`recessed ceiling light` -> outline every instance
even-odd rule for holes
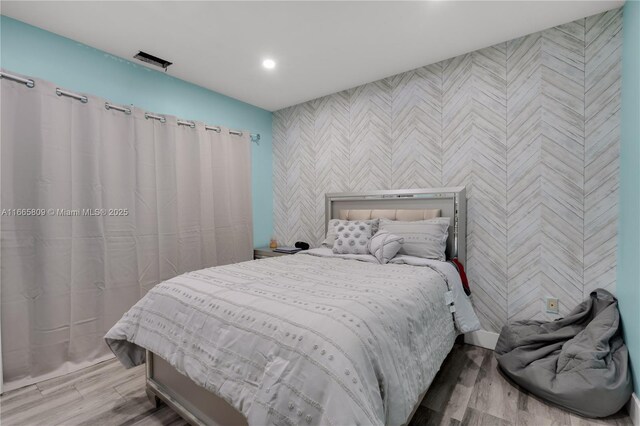
[[[263,67],[267,69],[271,69],[275,68],[276,64],[274,60],[270,59],[264,59],[262,63]]]

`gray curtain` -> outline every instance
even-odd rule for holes
[[[87,104],[69,97],[56,95],[56,85],[36,79],[34,88],[2,78],[1,83],[1,246],[1,288],[2,356],[5,387],[9,388],[66,373],[111,356],[102,338],[108,329],[153,285],[187,271],[252,259],[251,175],[249,135],[235,136],[222,127],[220,132],[205,129],[204,123],[196,123],[194,128],[178,124],[176,117],[166,116],[166,123],[147,118],[142,110],[131,108],[131,114],[105,109],[105,100],[89,96]],[[30,212],[12,209],[40,209]]]

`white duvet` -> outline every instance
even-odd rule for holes
[[[144,362],[144,348],[152,351],[198,384],[223,398],[247,417],[249,424],[396,425],[406,422],[421,394],[429,386],[457,335],[448,303],[450,281],[455,279],[444,262],[413,267],[414,260],[397,258],[398,264],[385,264],[333,257],[317,252],[259,260],[190,272],[157,285],[130,310],[105,336],[108,344],[124,365],[129,367]]]

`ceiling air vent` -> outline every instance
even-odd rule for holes
[[[133,57],[139,60],[147,63],[153,65],[163,68],[166,71],[168,67],[173,63],[166,60],[147,53],[142,51],[140,51]]]

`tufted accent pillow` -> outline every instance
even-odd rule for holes
[[[390,233],[387,231],[379,231],[369,240],[369,252],[382,264],[386,264],[396,255],[402,246],[404,238]]]
[[[335,226],[336,238],[333,247],[333,252],[337,254],[369,254],[368,244],[372,234],[372,221],[357,221],[341,221]]]
[[[347,223],[347,220],[335,219],[331,219],[328,223],[326,236],[324,241],[321,244],[321,246],[329,248],[333,248],[337,235],[336,231],[336,227],[341,224]],[[371,224],[372,230],[371,234],[373,235],[378,229],[378,219],[376,219],[363,221],[367,223]]]

